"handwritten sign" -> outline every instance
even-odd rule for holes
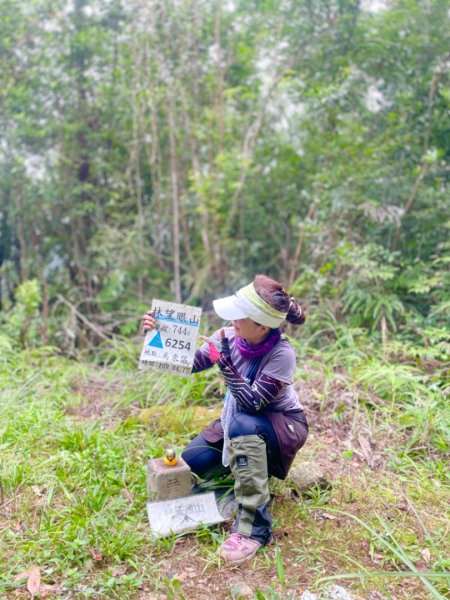
[[[181,498],[151,503],[147,503],[147,512],[151,528],[155,537],[165,537],[174,533],[178,533],[195,529],[203,525],[215,524],[224,521],[224,517],[219,513],[214,493],[210,492]]]
[[[178,304],[154,299],[152,303],[152,308],[156,322],[155,328],[147,332],[139,362],[139,369],[145,370],[150,369],[187,377],[191,373],[197,342],[201,312],[201,308]]]

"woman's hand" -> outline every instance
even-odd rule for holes
[[[229,341],[225,334],[225,330],[221,328],[220,332],[221,344],[221,358],[223,358],[231,360],[231,352],[229,344]]]
[[[222,342],[225,336],[225,333],[223,329],[221,329],[220,334],[221,341],[219,341],[210,337],[204,336],[202,335],[198,337],[204,342],[208,344],[209,350],[209,357],[210,361],[214,364],[218,362],[220,358],[220,353],[222,350]]]
[[[143,329],[143,333],[145,334],[146,332],[151,330],[155,328],[156,324],[156,320],[153,315],[154,315],[154,311],[149,310],[145,313],[142,318],[141,324]]]
[[[221,344],[221,350],[218,362],[217,363],[219,368],[224,374],[230,372],[234,367],[231,356],[231,350],[229,344],[229,339],[225,335],[224,329],[220,330]]]

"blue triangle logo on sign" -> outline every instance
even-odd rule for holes
[[[158,348],[163,349],[163,345],[160,332],[158,331],[156,334],[148,344],[148,346],[150,346]]]

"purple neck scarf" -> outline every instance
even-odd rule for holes
[[[269,352],[279,341],[281,337],[281,328],[273,329],[264,340],[257,344],[253,345],[249,344],[246,340],[240,337],[235,336],[235,343],[238,350],[243,357],[251,360],[262,356]]]

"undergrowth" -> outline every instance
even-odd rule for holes
[[[222,529],[202,529],[194,536],[177,536],[156,542],[151,538],[145,514],[147,458],[160,455],[169,444],[180,450],[213,413],[209,408],[220,404],[224,389],[215,371],[187,379],[136,372],[136,348],[131,342],[116,340],[112,348],[102,348],[88,361],[66,359],[51,347],[16,351],[9,338],[0,337],[0,595],[9,596],[18,590],[25,591],[26,578],[14,579],[35,564],[47,589],[62,596],[131,598],[140,591],[160,593],[175,598],[230,597],[233,581],[216,554],[226,532]],[[295,498],[287,484],[273,481],[275,531],[280,532],[275,549],[265,549],[247,569],[256,570],[263,583],[255,589],[255,598],[296,598],[306,586],[318,591],[335,579],[349,586],[359,598],[376,589],[387,598],[444,598],[450,565],[445,551],[449,486],[447,464],[450,425],[448,363],[397,343],[381,346],[368,339],[361,329],[315,335],[303,340],[292,340],[300,356],[296,381],[310,389],[311,438],[300,458],[329,457],[337,466],[331,491]],[[383,465],[364,466],[356,447],[327,447],[330,427],[344,433],[349,445],[363,421],[366,433],[376,442]],[[195,566],[192,580],[182,559]]]

